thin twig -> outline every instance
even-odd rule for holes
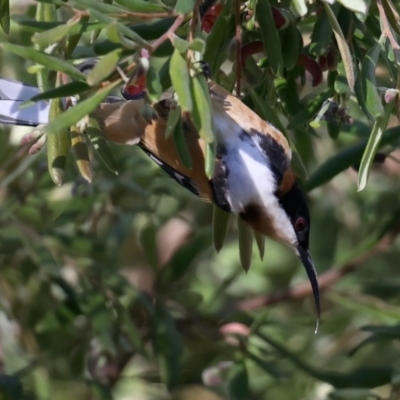
[[[241,30],[240,17],[240,0],[235,0],[235,22],[236,26],[235,31],[236,55],[236,97],[241,98],[241,88],[242,66],[241,52],[242,44]]]
[[[150,52],[154,52],[158,47],[172,36],[184,21],[186,17],[184,14],[180,14],[176,19],[171,27],[151,45]]]
[[[356,270],[365,264],[365,262],[378,254],[387,251],[397,236],[400,230],[400,226],[396,226],[393,230],[389,232],[372,248],[361,256],[351,261],[346,263],[339,267],[333,267],[321,275],[318,280],[319,282],[320,289],[325,289],[331,286],[340,280],[344,276]],[[305,282],[294,287],[287,289],[274,292],[269,295],[265,295],[242,301],[238,303],[236,309],[243,311],[250,311],[265,307],[265,306],[272,305],[288,300],[300,299],[310,296],[312,293],[312,289],[309,283]]]

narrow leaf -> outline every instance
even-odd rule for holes
[[[206,176],[210,179],[211,179],[214,173],[216,156],[216,142],[212,142],[214,143],[206,143],[205,160],[205,170]]]
[[[46,31],[39,33],[35,33],[32,37],[32,42],[38,44],[42,46],[46,46],[53,43],[57,42],[61,40],[66,36],[74,29],[74,25],[75,25],[80,21],[76,20],[66,24],[62,24],[55,27]]]
[[[206,40],[206,45],[203,60],[209,63],[213,78],[218,74],[220,67],[226,58],[225,56],[235,32],[235,16],[230,11],[231,0],[224,7],[214,24],[211,31]]]
[[[89,117],[89,118],[86,130],[88,136],[94,148],[106,166],[114,173],[118,176],[118,168],[111,151],[107,143],[102,134],[100,126],[97,120],[93,117]]]
[[[170,389],[178,384],[181,368],[181,360],[183,351],[182,338],[177,329],[176,328],[174,320],[169,313],[158,305],[156,305],[155,310],[151,318],[151,333],[154,350],[158,360],[161,377],[162,382]]]
[[[291,9],[297,17],[301,18],[305,16],[307,13],[308,9],[306,4],[306,0],[292,0],[290,4],[290,7]]]
[[[104,2],[96,0],[77,0],[71,2],[78,8],[84,10],[86,10],[90,8],[96,9],[99,13],[106,14],[117,14],[126,13],[127,10],[125,8]]]
[[[247,273],[250,268],[252,259],[252,251],[253,235],[253,231],[239,216],[238,220],[239,242],[239,247],[240,259],[242,267]]]
[[[383,115],[384,112],[380,95],[378,93],[376,85],[376,81],[375,72],[377,65],[378,60],[381,49],[380,43],[376,43],[372,48],[370,48],[363,60],[362,65],[361,72],[362,76],[362,80],[364,84],[363,91],[365,95],[366,102],[366,106],[368,110],[374,118]]]
[[[165,137],[168,138],[174,131],[181,117],[181,107],[177,106],[175,107],[171,108],[169,112],[167,121],[165,133]]]
[[[9,34],[10,26],[10,16],[9,1],[11,0],[0,0],[0,24],[3,30],[7,35]]]
[[[248,400],[249,388],[248,375],[245,363],[242,361],[237,363],[230,372],[229,376],[228,391],[230,400]]]
[[[327,14],[324,9],[317,19],[316,23],[314,24],[313,31],[311,35],[310,53],[316,56],[320,56],[326,52],[331,44],[333,32],[332,28],[329,22]],[[333,7],[333,11],[335,15],[337,15],[338,7]]]
[[[88,11],[93,18],[108,25],[115,24],[121,34],[132,40],[139,45],[147,49],[150,49],[150,44],[134,31],[128,27],[117,21],[113,18],[103,14],[95,8],[89,8]]]
[[[212,218],[213,236],[214,246],[217,252],[221,250],[224,244],[228,230],[230,221],[231,214],[214,205],[213,210],[213,220]]]
[[[182,164],[188,168],[192,168],[192,161],[184,133],[182,120],[183,119],[179,118],[175,126],[173,133],[173,140],[175,148]]]
[[[122,53],[122,49],[118,49],[109,53],[101,58],[90,71],[86,79],[89,86],[95,86],[107,78],[113,72],[114,72],[118,63]]]
[[[56,98],[72,96],[81,93],[91,88],[84,82],[71,82],[67,84],[62,86],[60,86],[55,88],[39,94],[35,96],[23,103],[22,107],[30,105],[34,102]]]
[[[115,3],[117,3],[125,7],[129,10],[135,12],[151,13],[153,12],[157,13],[158,12],[163,12],[169,9],[164,5],[160,5],[151,3],[147,1],[141,0],[115,0]]]
[[[175,12],[182,14],[187,14],[193,11],[194,8],[197,2],[196,0],[178,0],[176,3],[175,8]]]
[[[296,128],[300,125],[305,123],[309,123],[311,120],[318,112],[321,108],[324,102],[331,97],[334,93],[333,88],[329,87],[319,94],[307,105],[305,109],[301,110],[289,123],[287,127],[288,129],[292,129]]]
[[[265,236],[260,233],[260,232],[254,230],[254,235],[259,252],[260,258],[262,260],[263,260],[265,252]]]
[[[276,75],[281,76],[283,71],[283,61],[281,45],[279,34],[275,24],[269,0],[265,0],[263,1],[258,1],[256,8],[256,15],[260,28],[266,53],[271,66]]]
[[[193,108],[192,97],[190,89],[190,79],[188,66],[185,58],[176,48],[172,55],[169,67],[169,71],[172,83],[173,86],[178,96],[180,106],[181,106],[184,111],[191,112]]]
[[[16,45],[9,43],[1,43],[0,46],[6,50],[44,66],[49,69],[54,71],[63,72],[78,80],[86,79],[85,75],[76,68],[70,63],[53,56],[44,53],[34,49],[23,46]]]
[[[321,165],[318,168],[310,177],[306,185],[306,189],[309,191],[324,184],[348,168],[360,162],[360,160],[365,150],[367,143],[367,138],[359,142],[340,151],[326,161]],[[400,133],[400,127],[394,127],[386,130],[383,134],[379,147],[382,148],[382,146],[388,145],[398,140]]]
[[[383,133],[386,128],[390,115],[393,106],[393,102],[385,104],[384,115],[377,117],[371,133],[361,161],[360,166],[358,177],[358,192],[364,189],[366,185],[369,173],[375,156],[379,148]]]
[[[89,155],[89,150],[84,136],[75,125],[70,128],[71,135],[71,139],[72,149],[75,156],[77,166],[80,173],[83,178],[89,183],[91,183],[93,175]]]
[[[64,112],[55,119],[47,124],[43,129],[43,133],[47,134],[52,132],[53,130],[57,129],[61,130],[69,127],[73,125],[96,109],[96,108],[110,93],[114,88],[121,84],[120,79],[108,86],[97,91],[94,95],[87,99],[70,108]]]
[[[338,0],[339,4],[340,3],[346,8],[352,11],[360,13],[365,15],[367,13],[368,9],[368,4],[367,0]]]
[[[334,13],[330,5],[324,2],[324,6],[331,26],[334,33],[345,69],[347,80],[351,91],[354,91],[355,78],[353,62],[352,56],[349,47]]]
[[[66,128],[61,129],[58,128],[47,135],[47,145],[48,169],[53,182],[58,186],[62,186],[64,179],[64,175],[68,153],[71,145],[70,134]],[[50,102],[49,119],[50,122],[56,119],[63,111],[62,103],[61,99],[55,99]]]
[[[200,137],[208,143],[212,143],[214,140],[213,113],[207,80],[203,74],[196,74],[191,81],[191,86],[194,102],[192,115],[194,124],[198,130]]]
[[[158,72],[154,66],[150,64],[150,66],[147,72],[146,77],[146,86],[148,95],[151,102],[154,103],[159,101],[161,97],[162,93],[162,88],[160,80],[160,77]]]
[[[149,223],[144,227],[142,228],[140,236],[140,240],[145,254],[148,262],[155,272],[157,271],[159,264],[158,258],[157,239],[157,229],[153,223]]]

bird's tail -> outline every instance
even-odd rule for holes
[[[48,122],[49,104],[44,101],[40,101],[26,108],[20,108],[23,102],[40,93],[38,88],[31,86],[12,80],[0,78],[0,124],[6,124],[17,125],[36,126],[40,124],[44,124]]]

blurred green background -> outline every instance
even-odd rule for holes
[[[119,176],[112,174],[92,151],[92,162],[95,173],[92,184],[88,184],[80,177],[73,157],[69,158],[63,187],[55,187],[48,173],[45,151],[30,157],[27,147],[18,147],[19,140],[30,128],[0,126],[0,399],[75,400],[100,399],[130,400],[307,399],[400,399],[400,274],[399,263],[400,243],[397,237],[400,221],[400,154],[396,139],[382,150],[389,155],[383,164],[373,166],[366,189],[357,193],[357,171],[352,167],[335,174],[335,162],[331,169],[335,179],[308,192],[312,223],[310,249],[323,287],[321,324],[318,333],[314,335],[314,307],[306,275],[300,263],[290,250],[267,239],[264,260],[260,260],[255,244],[251,269],[247,274],[241,268],[238,247],[237,222],[232,219],[225,245],[218,255],[214,249],[212,237],[212,207],[186,191],[168,177],[136,147],[110,145],[118,166]],[[325,162],[364,140],[371,130],[353,96],[346,102],[354,125],[340,125],[340,134],[336,139],[329,136],[325,125],[317,130],[302,125],[291,133],[311,179]],[[30,62],[0,49],[0,75],[35,85],[35,76],[26,72]],[[0,34],[0,41],[29,45],[31,33],[12,21],[10,35]],[[309,17],[296,20],[306,45],[316,21],[314,4],[309,4]],[[313,89],[310,84],[310,76],[306,75],[306,86],[296,85],[305,105],[326,87],[326,82]],[[11,3],[11,13],[33,18],[36,7],[17,1]],[[94,54],[86,33],[75,53],[80,57]],[[381,66],[377,69],[377,86],[393,86],[386,69]],[[375,5],[370,11],[368,29],[375,27],[379,17]],[[248,79],[259,71],[254,60],[247,71]],[[397,121],[393,115],[388,124],[397,136]],[[232,64],[227,63],[225,78],[233,77]],[[354,163],[348,158],[349,165],[359,163],[360,154]],[[157,62],[162,65],[166,57],[162,55]]]

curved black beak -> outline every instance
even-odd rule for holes
[[[300,258],[305,268],[310,282],[312,287],[313,295],[316,309],[317,319],[316,324],[315,333],[317,333],[319,327],[320,317],[320,300],[319,287],[317,278],[317,274],[313,263],[310,256],[308,249],[304,249],[300,244],[297,248]]]

